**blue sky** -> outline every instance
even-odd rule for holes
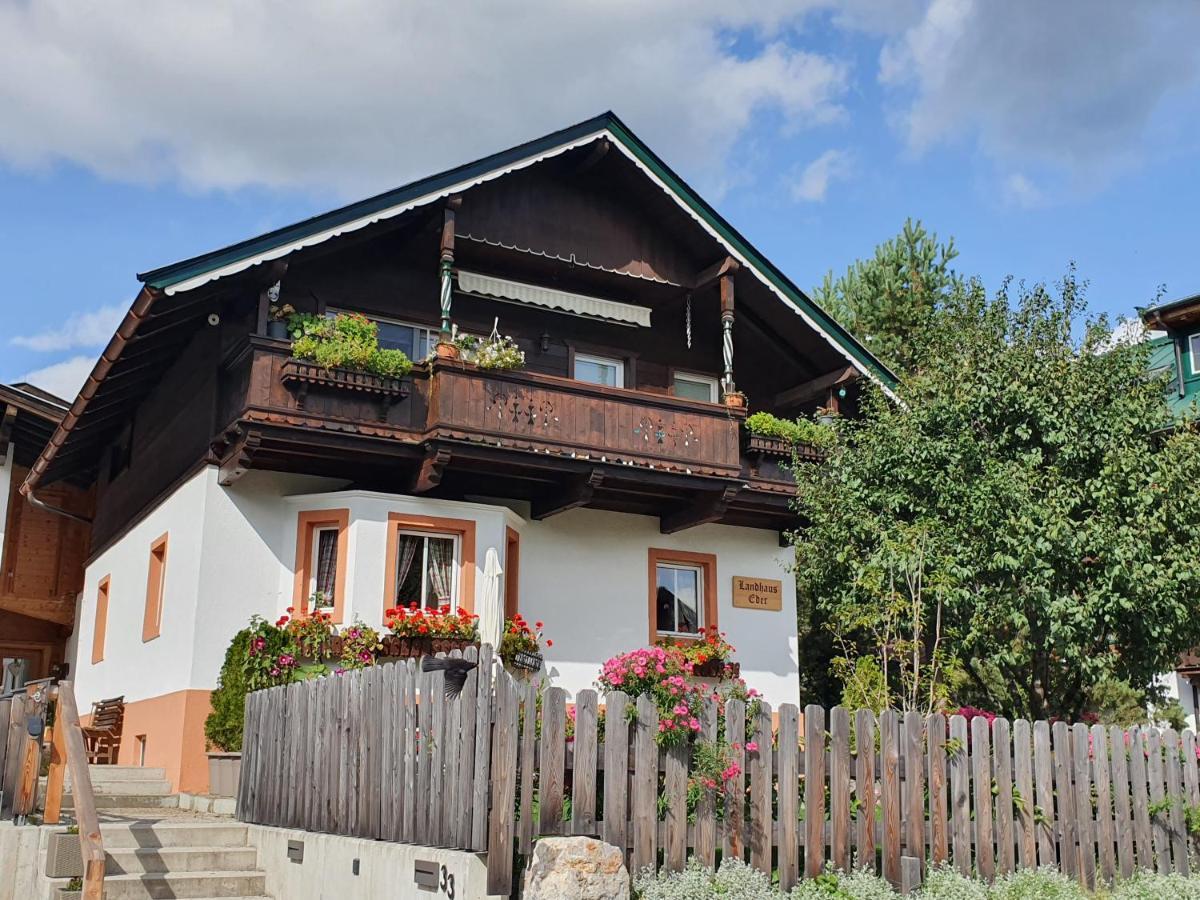
[[[744,12],[710,0],[586,3],[528,0],[518,6],[468,5],[451,17],[434,1],[350,0],[333,8],[313,0],[188,4],[118,0],[94,9],[64,0],[0,0],[0,146],[0,297],[9,325],[0,380],[30,378],[50,390],[73,395],[136,292],[135,272],[187,257],[507,146],[611,108],[801,285],[811,287],[896,233],[909,215],[958,244],[958,268],[996,287],[1004,276],[1053,281],[1075,260],[1096,310],[1123,315],[1153,299],[1161,284],[1169,298],[1200,291],[1195,223],[1200,197],[1200,3],[1133,4],[1068,0],[1054,4],[968,0],[762,0]]]

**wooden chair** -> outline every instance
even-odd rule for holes
[[[92,707],[90,724],[82,729],[89,763],[116,765],[123,725],[124,707],[124,697],[120,696],[95,702]]]

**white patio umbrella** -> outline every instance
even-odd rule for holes
[[[496,549],[489,546],[486,555],[483,575],[484,580],[479,617],[479,628],[481,643],[489,643],[498,650],[503,630],[503,610],[500,597],[500,578],[503,572]]]

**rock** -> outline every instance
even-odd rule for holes
[[[629,900],[631,888],[629,875],[624,864],[623,853],[615,846],[587,837],[566,837],[562,838],[544,838],[536,842],[532,860],[526,873],[523,894],[524,900]]]

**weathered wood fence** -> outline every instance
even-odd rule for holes
[[[767,872],[777,868],[783,888],[826,867],[872,867],[899,885],[903,856],[947,864],[991,878],[1019,867],[1055,866],[1088,885],[1142,868],[1188,872],[1188,810],[1200,807],[1196,738],[1192,732],[998,720],[845,710],[782,705],[775,714],[766,703],[748,718],[743,701],[730,700],[725,709],[726,741],[740,745],[741,770],[724,792],[688,791],[693,761],[688,747],[663,750],[656,745],[658,715],[650,697],[638,698],[633,717],[624,694],[607,693],[601,717],[596,692],[582,691],[575,697],[573,738],[568,739],[566,692],[490,673],[490,648],[484,647],[482,665],[457,701],[442,701],[442,673],[420,673],[412,661],[265,691],[249,696],[239,816],[253,822],[488,852],[489,892],[508,893],[515,851],[527,854],[539,835],[590,834],[627,849],[631,868],[681,868],[691,854],[707,865],[734,855]],[[709,701],[701,718],[701,740],[716,737],[719,710]]]

